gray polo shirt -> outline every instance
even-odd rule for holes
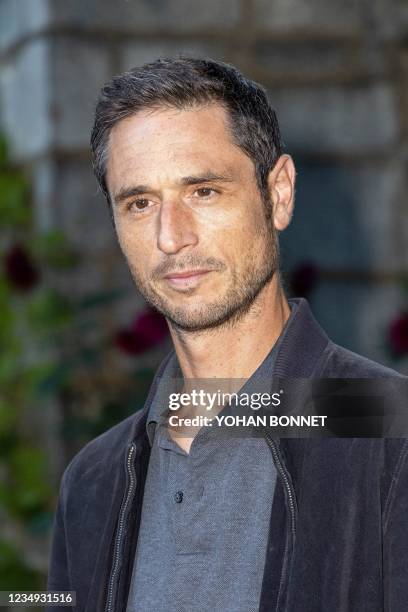
[[[147,431],[152,446],[143,501],[140,529],[127,607],[127,612],[199,612],[219,610],[225,612],[254,612],[258,610],[262,583],[276,473],[270,449],[263,438],[257,437],[220,437],[209,427],[200,428],[187,454],[169,435],[163,424],[168,406],[169,380],[182,377],[175,354],[164,373],[148,414]],[[288,324],[264,361],[240,391],[259,391],[259,383],[265,387],[265,382],[271,379],[277,350]],[[291,317],[297,304],[292,304]]]

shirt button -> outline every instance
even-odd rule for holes
[[[174,499],[176,503],[181,503],[183,499],[183,492],[181,491],[177,491],[174,495]]]

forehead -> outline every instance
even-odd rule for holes
[[[234,170],[240,172],[244,166],[247,170],[252,167],[252,162],[234,142],[228,124],[227,112],[221,105],[212,103],[207,105],[185,109],[164,108],[142,111],[118,122],[111,131],[108,144],[107,179],[109,187],[113,187],[112,183],[123,183],[129,174],[144,179],[146,174],[163,176],[165,172],[172,173],[190,174],[201,167],[217,170]]]

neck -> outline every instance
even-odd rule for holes
[[[232,323],[222,325],[216,328],[194,332],[187,332],[171,327],[171,333],[175,349],[182,373],[184,378],[214,378],[243,379],[250,378],[265,358],[279,337],[290,314],[290,307],[275,274],[271,281],[260,292],[248,311]]]

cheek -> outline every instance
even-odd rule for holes
[[[131,218],[127,215],[118,214],[115,218],[115,227],[118,240],[121,247],[124,251],[133,250],[140,242],[141,237],[146,236],[146,233],[142,234],[140,224],[134,223]]]
[[[242,202],[236,201],[224,211],[209,211],[208,216],[200,226],[200,234],[213,239],[217,242],[221,238],[225,244],[228,243],[234,246],[239,246],[244,247],[248,237],[253,237],[259,229],[261,217],[256,210],[249,206],[245,206]]]
[[[214,255],[216,249],[224,261],[236,262],[232,265],[239,265],[245,259],[249,257],[253,258],[258,256],[265,229],[265,218],[262,210],[258,210],[258,202],[254,201],[248,206],[238,201],[227,210],[214,216],[214,211],[199,226],[199,234],[201,245]]]
[[[251,251],[256,244],[260,239],[264,232],[265,220],[263,215],[258,214],[258,211],[250,210],[252,211],[247,210],[236,216],[233,222],[226,229],[225,235],[227,236],[228,241],[234,249],[238,251]]]

